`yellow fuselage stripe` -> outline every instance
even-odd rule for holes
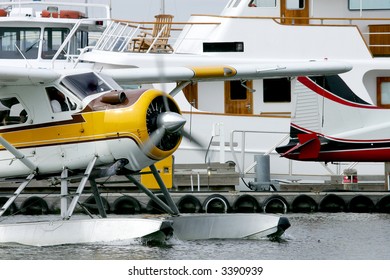
[[[129,107],[99,111],[94,111],[81,113],[82,120],[72,123],[67,122],[62,125],[60,121],[58,124],[49,123],[44,127],[29,128],[25,126],[8,132],[0,133],[0,136],[5,138],[10,144],[19,149],[26,148],[64,144],[75,144],[90,141],[97,141],[124,138],[130,138],[137,142],[140,147],[149,139],[146,123],[146,111],[152,99],[157,96],[160,92],[155,90],[150,90],[144,93],[145,96]],[[156,148],[151,151],[150,157],[161,158],[173,152],[171,151],[165,152]]]

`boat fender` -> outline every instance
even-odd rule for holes
[[[223,195],[217,194],[213,194],[206,198],[206,199],[203,204],[203,208],[204,212],[209,213],[227,213],[230,209],[230,205],[228,201]]]
[[[254,197],[251,195],[245,194],[238,197],[233,204],[233,212],[238,213],[254,213],[258,212],[259,206],[259,204],[255,197]]]
[[[183,195],[185,196],[181,197],[177,203],[178,208],[180,213],[197,213],[201,212],[202,208],[202,206],[199,200],[199,199],[192,195]]]
[[[286,200],[286,199],[279,195],[275,195],[268,198],[263,202],[263,206],[262,206],[264,214],[265,213],[281,213],[286,214],[288,211],[288,204]]]
[[[22,214],[29,215],[45,215],[49,213],[49,208],[47,203],[43,198],[35,196],[32,196],[23,201],[23,202],[20,207],[20,210]]]
[[[125,195],[116,199],[113,204],[113,212],[116,214],[140,214],[141,212],[141,206],[139,202],[136,198],[129,196]]]

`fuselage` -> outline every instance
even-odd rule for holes
[[[178,148],[180,137],[174,138],[175,142],[167,148],[154,146],[148,151],[143,150],[144,145],[148,142],[150,135],[157,128],[150,125],[158,115],[165,111],[162,98],[171,99],[171,109],[179,112],[173,100],[160,91],[152,89],[123,90],[114,82],[106,77],[107,80],[92,72],[84,70],[77,74],[74,69],[70,75],[63,75],[58,80],[42,85],[10,86],[4,86],[0,97],[1,115],[0,136],[30,160],[38,169],[38,174],[42,176],[54,173],[59,173],[65,167],[71,170],[82,170],[94,156],[98,157],[97,166],[111,164],[118,160],[126,160],[125,168],[132,171],[137,171],[172,154]],[[22,176],[31,172],[23,163],[16,159],[14,154],[3,147],[0,151],[0,177]],[[87,80],[93,80],[98,87],[89,92]]]

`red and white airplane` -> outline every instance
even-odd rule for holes
[[[290,159],[306,161],[336,162],[340,161],[363,162],[382,162],[390,160],[390,110],[370,104],[358,97],[343,81],[338,75],[323,77],[298,77],[294,97],[293,112],[290,131],[290,140],[288,144],[277,148],[277,152],[282,156]]]

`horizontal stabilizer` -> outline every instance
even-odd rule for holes
[[[316,134],[298,134],[299,143],[298,143],[293,147],[280,156],[289,158],[290,156],[289,155],[294,153],[298,153],[298,159],[302,160],[313,159],[317,158],[320,150],[320,146],[321,144]]]

